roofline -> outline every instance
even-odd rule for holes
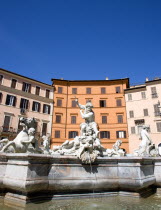
[[[0,68],[0,70],[4,71],[5,72],[13,74],[17,76],[21,76],[20,77],[28,79],[42,84],[52,87],[53,86],[46,83],[33,79],[22,75],[16,73],[2,68]]]
[[[110,80],[71,80],[57,79],[52,78],[51,81],[55,81],[53,80],[64,82],[62,81],[67,82],[103,82],[107,81],[108,82],[113,81],[126,80],[127,80],[128,84],[128,88],[129,86],[129,78],[116,79]]]
[[[128,88],[123,91],[127,91],[135,89],[145,88],[147,86],[145,85],[141,85],[141,86],[129,88]]]
[[[153,80],[147,81],[144,83],[151,83],[152,82],[161,81],[161,79],[155,79]]]

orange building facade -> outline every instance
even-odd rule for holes
[[[52,134],[51,147],[55,145],[59,145],[63,143],[66,139],[72,140],[75,136],[80,135],[80,124],[85,121],[81,117],[79,107],[76,105],[75,98],[77,98],[80,104],[85,105],[90,100],[94,107],[93,110],[95,114],[95,120],[98,125],[99,132],[99,137],[103,146],[110,149],[117,139],[121,139],[123,143],[121,147],[129,151],[126,112],[124,93],[124,89],[129,88],[129,78],[124,79],[110,80],[92,80],[72,81],[66,80],[52,79],[54,88],[54,96]]]

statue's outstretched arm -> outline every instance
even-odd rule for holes
[[[83,105],[79,104],[78,99],[75,99],[75,100],[77,104],[80,109],[85,109],[85,105]]]

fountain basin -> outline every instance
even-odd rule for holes
[[[3,196],[6,202],[12,202],[25,203],[52,199],[57,198],[73,196],[83,196],[91,193],[111,195],[121,194],[128,195],[141,196],[145,197],[155,192],[156,188],[161,186],[161,177],[159,171],[161,171],[161,158],[123,157],[115,158],[117,157],[99,157],[95,163],[91,165],[83,165],[77,157],[73,156],[57,156],[33,154],[12,154],[0,153],[0,195]]]

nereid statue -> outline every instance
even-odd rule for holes
[[[141,136],[141,142],[139,146],[139,149],[134,151],[134,155],[137,156],[157,156],[158,154],[158,150],[155,145],[154,143],[153,145],[153,143],[148,132],[149,126],[144,125],[142,129],[140,134]]]

